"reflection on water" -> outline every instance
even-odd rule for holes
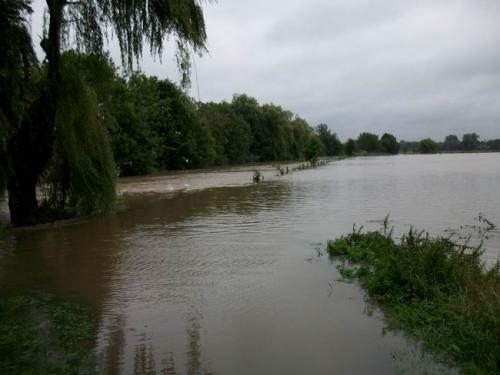
[[[152,183],[156,192],[138,193],[148,180],[142,179],[122,182],[122,188],[127,190],[120,203],[120,208],[114,215],[68,224],[57,224],[36,229],[20,230],[0,243],[0,282],[3,288],[39,289],[67,296],[76,296],[95,306],[101,317],[97,350],[101,372],[112,374],[286,373],[299,374],[429,372],[445,371],[399,334],[385,332],[379,311],[367,315],[364,297],[356,285],[337,282],[338,274],[327,258],[316,256],[315,244],[351,230],[353,223],[374,227],[389,212],[397,230],[406,230],[411,223],[438,233],[469,223],[481,212],[493,222],[500,223],[498,188],[500,184],[500,154],[407,156],[352,159],[256,185],[247,185],[250,171],[175,175],[176,183],[194,186],[215,186],[218,182],[226,187],[172,194],[159,188],[164,181],[155,177]],[[497,259],[500,250],[499,232],[491,233],[485,260]]]

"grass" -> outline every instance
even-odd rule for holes
[[[482,248],[456,244],[448,238],[430,236],[424,232],[418,232],[412,229],[399,241],[395,241],[386,221],[383,230],[368,232],[354,229],[352,233],[328,242],[328,251],[331,257],[339,260],[338,269],[345,280],[357,280],[370,298],[382,308],[391,328],[401,329],[422,342],[426,348],[437,354],[439,359],[459,367],[464,374],[500,374],[500,263],[487,269],[481,260]]]
[[[95,374],[95,368],[91,352],[95,336],[96,329],[95,318],[89,309],[74,302],[60,301],[50,297],[41,297],[13,295],[0,295],[0,374],[48,374]]]

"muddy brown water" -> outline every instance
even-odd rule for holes
[[[99,335],[96,349],[100,372],[108,374],[156,373],[271,374],[338,374],[453,373],[436,362],[400,333],[388,331],[379,311],[365,302],[362,292],[356,285],[339,282],[339,272],[324,253],[325,241],[352,230],[353,223],[375,229],[387,213],[400,233],[412,224],[437,234],[464,224],[472,224],[480,212],[492,222],[500,223],[500,154],[462,154],[458,155],[422,155],[347,159],[318,169],[302,171],[278,178],[270,166],[265,171],[265,183],[249,184],[253,173],[249,168],[177,174],[122,180],[118,187],[121,196],[117,212],[109,216],[16,231],[0,242],[0,287],[43,291],[80,299],[94,306],[99,316]],[[500,254],[500,237],[497,229],[489,233],[485,261],[494,261]]]

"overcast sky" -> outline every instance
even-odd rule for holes
[[[247,93],[262,102],[273,102],[303,117],[312,125],[324,122],[343,139],[357,136],[362,130],[378,133],[391,132],[400,139],[417,140],[429,136],[441,141],[447,134],[479,133],[482,139],[500,138],[500,0],[311,0],[218,0],[218,3],[203,5],[207,25],[209,54],[196,61],[201,101],[230,100],[234,93]],[[166,54],[161,63],[149,57],[143,59],[142,68],[146,73],[176,80],[178,76],[172,56]],[[36,0],[33,21],[34,35],[40,26],[42,0]],[[192,96],[197,97],[196,78],[193,74]]]

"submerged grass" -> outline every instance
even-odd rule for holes
[[[340,260],[338,267],[342,277],[347,280],[357,280],[373,301],[381,306],[391,327],[403,330],[423,342],[424,346],[440,356],[445,361],[458,365],[464,374],[500,374],[500,263],[487,270],[481,259],[482,248],[456,244],[447,238],[438,237],[434,238],[423,232],[418,232],[412,229],[397,243],[394,239],[391,231],[387,231],[387,220],[382,231],[366,232],[354,229],[352,233],[329,242],[328,249],[330,256]]]
[[[73,302],[62,302],[50,297],[40,297],[12,295],[0,295],[0,374],[91,374],[96,373],[91,351],[96,330],[95,318],[89,309]]]

